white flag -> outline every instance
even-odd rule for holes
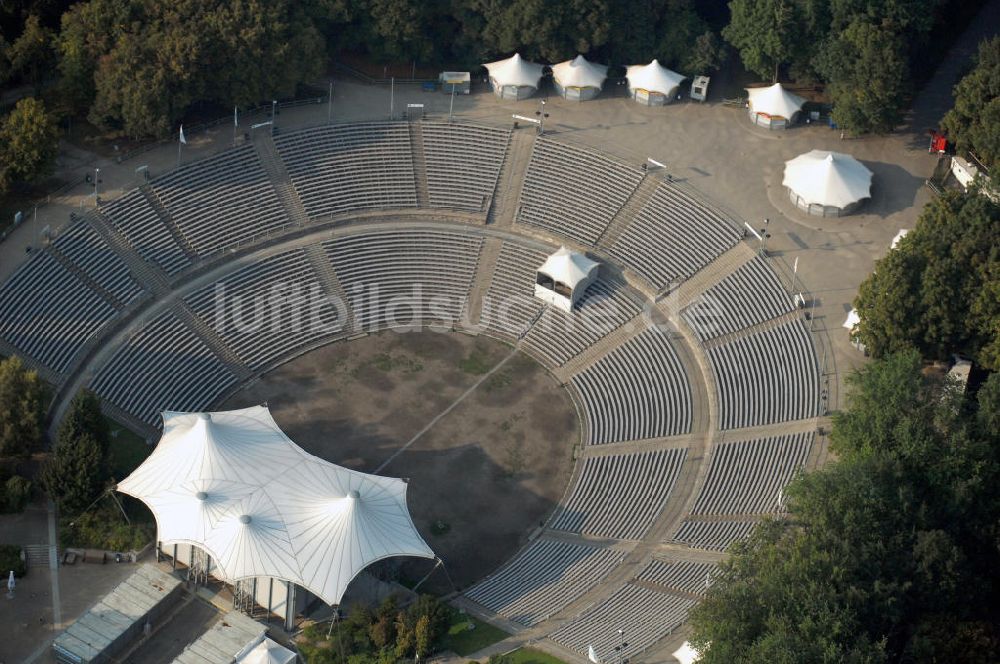
[[[179,137],[179,142],[186,145],[187,143],[183,129],[183,125],[180,126]]]
[[[794,261],[794,265],[793,270],[794,273],[797,273],[798,259],[798,257],[796,257]]]
[[[234,106],[234,127],[238,127],[238,115],[237,108],[238,107]]]
[[[600,661],[594,648],[592,645],[588,645],[588,657],[589,661],[595,664],[600,664]]]

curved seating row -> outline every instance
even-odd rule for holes
[[[132,277],[127,265],[118,253],[84,220],[78,218],[69,226],[62,230],[51,246],[67,258],[91,280],[109,292],[125,306],[141,295],[143,289]]]
[[[190,266],[191,262],[140,189],[134,189],[121,197],[100,207],[100,212],[129,243],[143,259],[156,265],[171,277]]]
[[[587,426],[587,444],[594,445],[682,434],[690,431],[692,417],[691,390],[687,375],[666,333],[652,328],[642,332],[614,350],[587,369],[572,378],[572,383],[583,401]]]
[[[475,212],[484,211],[488,202],[493,196],[510,137],[510,130],[471,125],[448,123],[421,122],[429,203],[432,208],[451,208]]]
[[[641,539],[659,515],[670,494],[686,457],[687,449],[673,449],[622,455],[587,457],[582,462],[582,471],[569,497],[558,510],[550,525],[552,529],[576,532],[594,536],[621,539]]]

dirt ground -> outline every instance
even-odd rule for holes
[[[408,502],[416,524],[428,544],[443,560],[455,585],[465,587],[493,570],[517,550],[531,530],[546,519],[564,492],[572,469],[572,450],[579,438],[576,411],[569,396],[541,366],[519,351],[396,457],[389,459],[514,350],[495,340],[458,333],[400,333],[389,331],[317,349],[272,371],[221,406],[223,410],[267,402],[279,425],[308,452],[349,468],[371,472],[390,461],[379,473],[409,480]],[[432,566],[428,561],[411,561],[397,569],[403,583],[421,578]],[[437,571],[422,588],[446,593],[452,589],[446,575]]]

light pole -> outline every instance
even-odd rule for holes
[[[625,644],[624,639],[624,629],[620,628],[617,631],[620,638],[620,644],[616,649],[618,653],[618,664],[623,664],[624,661],[623,656]]]
[[[271,124],[271,130],[273,135],[275,124],[276,110],[277,102],[276,100],[272,100]]]
[[[451,91],[451,96],[449,110],[449,114],[448,118],[449,124],[452,120],[454,99],[455,97],[455,85],[453,82],[451,85],[452,90]]]
[[[95,205],[97,200],[98,194],[98,188],[100,168],[99,167],[95,167],[94,187],[94,191]]]
[[[544,111],[546,102],[544,99],[540,101],[539,109],[535,113],[539,121],[538,126],[538,134],[541,135],[544,133],[544,120],[550,115]]]
[[[329,83],[328,96],[328,123],[332,122],[332,108],[333,88],[333,84],[332,79]]]

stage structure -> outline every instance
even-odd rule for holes
[[[299,588],[331,605],[338,605],[351,580],[369,564],[395,556],[436,557],[414,527],[406,502],[407,484],[401,480],[353,471],[308,454],[282,432],[265,406],[256,406],[239,410],[209,413],[163,412],[163,433],[153,453],[116,489],[143,501],[153,513],[157,524],[159,549],[187,562],[196,581],[211,576],[236,587],[235,594],[283,616],[288,629],[298,610],[307,603],[304,595],[296,592]]]
[[[574,305],[584,294],[586,290],[598,277],[600,264],[581,253],[572,251],[563,246],[549,257],[537,272],[535,290],[535,296],[567,312],[571,312]]]

